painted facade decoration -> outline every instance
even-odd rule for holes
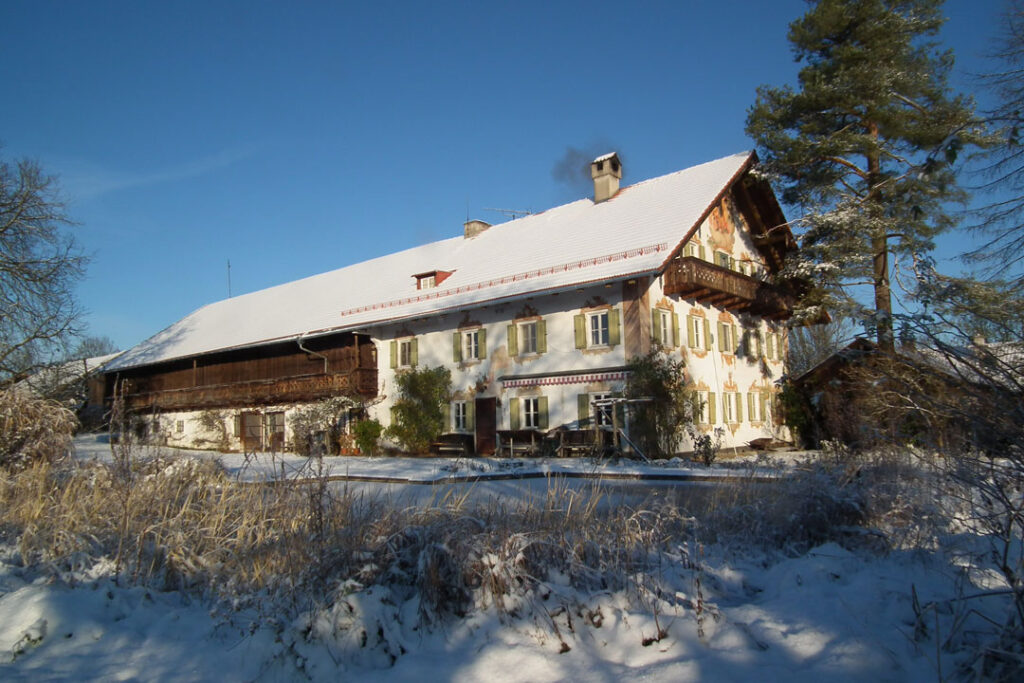
[[[703,399],[698,429],[719,435],[724,446],[743,446],[755,439],[788,437],[775,418],[776,383],[783,373],[791,297],[768,282],[795,244],[770,189],[750,174],[755,157],[745,153],[623,188],[603,181],[598,162],[621,175],[621,165],[613,154],[594,161],[595,197],[494,226],[476,220],[458,237],[246,296],[202,309],[116,359],[106,370],[108,399],[118,390],[131,409],[150,418],[150,427],[171,445],[241,448],[286,448],[291,441],[292,417],[312,402],[329,396],[350,395],[353,407],[341,419],[376,418],[387,425],[395,398],[396,376],[410,368],[444,365],[451,371],[453,395],[447,418],[449,433],[466,435],[478,453],[491,453],[503,434],[577,427],[593,418],[592,401],[624,391],[628,362],[655,347],[686,361],[687,373]],[[250,330],[231,321],[259,302],[271,319]],[[357,281],[368,293],[331,296]]]

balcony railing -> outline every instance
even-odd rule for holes
[[[787,318],[791,315],[794,301],[792,296],[765,282],[694,257],[681,257],[670,262],[664,273],[664,290],[667,295],[675,295],[718,306],[737,313],[746,312],[774,319]]]
[[[377,370],[372,368],[359,368],[344,374],[323,374],[299,376],[272,380],[257,380],[217,385],[210,385],[152,392],[130,393],[130,387],[126,399],[129,409],[185,410],[235,406],[248,406],[316,400],[331,396],[343,395],[374,396],[377,391]]]

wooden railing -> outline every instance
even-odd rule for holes
[[[769,284],[748,276],[694,257],[681,257],[671,261],[664,272],[664,290],[667,295],[676,295],[709,304],[713,304],[734,312],[748,312],[770,318],[788,318],[792,313],[793,298]]]
[[[236,406],[247,406],[308,401],[340,395],[371,397],[377,393],[377,370],[372,368],[359,368],[343,374],[321,374],[300,376],[271,380],[257,380],[217,385],[210,385],[162,391],[133,393],[129,385],[126,400],[130,410],[184,410]]]

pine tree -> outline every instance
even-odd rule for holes
[[[756,141],[766,176],[780,188],[783,202],[799,208],[801,253],[789,267],[789,274],[806,279],[815,285],[798,312],[810,318],[819,316],[822,308],[855,316],[875,328],[879,344],[888,350],[894,348],[890,257],[914,259],[924,256],[933,248],[933,237],[955,225],[947,204],[965,199],[953,167],[962,148],[985,140],[974,118],[972,100],[950,91],[947,78],[953,63],[952,52],[939,50],[933,39],[942,25],[941,0],[815,0],[807,13],[790,25],[789,38],[797,61],[805,63],[798,75],[798,88],[760,86],[755,104],[748,113],[747,133]],[[873,286],[873,307],[856,302],[857,285]]]

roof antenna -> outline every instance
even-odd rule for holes
[[[231,298],[232,295],[231,290],[231,270],[230,259],[227,259],[227,278],[228,298]]]
[[[492,211],[500,213],[513,220],[526,216],[532,215],[532,210],[500,209],[502,208],[486,208],[485,206],[484,211]]]

